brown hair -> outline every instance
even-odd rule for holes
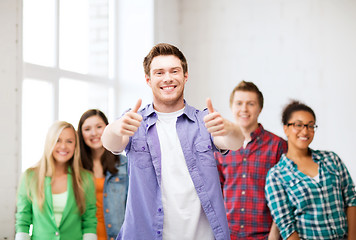
[[[235,92],[237,91],[241,91],[254,92],[257,94],[259,106],[260,106],[262,110],[264,102],[263,94],[253,82],[247,82],[243,80],[234,88],[230,95],[230,107],[232,106]]]
[[[150,66],[153,59],[155,57],[162,55],[173,55],[179,58],[180,59],[183,70],[183,72],[184,76],[187,71],[188,73],[188,67],[186,59],[182,52],[176,47],[172,45],[165,43],[160,43],[156,45],[155,45],[144,59],[143,64],[144,70],[146,75],[150,77]]]
[[[287,125],[293,113],[298,111],[302,111],[309,112],[313,116],[315,121],[316,121],[316,117],[314,111],[308,106],[296,100],[292,100],[288,105],[286,105],[282,113],[282,121],[283,125]]]
[[[107,118],[103,112],[97,109],[91,109],[84,112],[79,121],[78,127],[77,132],[78,130],[78,134],[80,149],[82,164],[84,168],[92,172],[93,172],[93,159],[91,149],[85,142],[83,137],[82,128],[83,125],[86,119],[93,116],[97,116],[101,118],[107,126],[108,122]],[[117,173],[118,171],[116,167],[116,165],[120,163],[119,157],[113,154],[109,151],[105,149],[104,152],[101,157],[101,163],[103,168],[103,172],[104,176],[107,170],[108,171],[113,174]]]

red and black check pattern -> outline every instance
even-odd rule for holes
[[[239,239],[252,240],[267,239],[272,222],[272,218],[268,209],[264,194],[265,180],[268,170],[278,162],[281,156],[287,149],[287,145],[286,141],[270,132],[266,131],[260,123],[259,126],[251,135],[251,141],[247,144],[246,148],[241,147],[238,151],[231,151],[224,156],[217,152],[215,156],[217,161],[227,214],[231,236],[231,240]]]

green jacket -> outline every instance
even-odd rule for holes
[[[84,233],[96,233],[96,226],[97,222],[96,215],[96,203],[95,188],[92,174],[86,171],[82,171],[83,185],[85,193],[86,209],[83,215],[81,215],[77,206],[72,186],[72,178],[71,171],[70,168],[68,172],[67,185],[68,196],[59,227],[56,224],[53,210],[51,184],[51,177],[45,177],[45,199],[42,211],[40,210],[35,196],[32,195],[30,199],[27,193],[28,184],[33,178],[34,172],[30,170],[26,171],[23,176],[19,187],[17,199],[16,228],[16,232],[22,232],[29,233],[30,224],[33,224],[33,230],[31,239],[36,240],[81,240]]]

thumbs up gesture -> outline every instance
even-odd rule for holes
[[[204,119],[205,125],[208,131],[209,132],[210,132],[213,137],[218,136],[225,136],[227,133],[227,125],[229,122],[222,117],[220,113],[216,112],[214,109],[210,98],[207,98],[206,103],[209,114],[204,117]]]
[[[242,146],[244,138],[241,131],[240,127],[236,124],[222,117],[220,113],[216,112],[213,107],[213,106],[211,101],[209,97],[206,101],[206,103],[209,114],[204,117],[205,126],[210,134],[214,137],[213,139],[215,146],[222,150],[237,150]]]
[[[127,145],[129,141],[129,137],[134,135],[138,129],[140,125],[142,120],[142,116],[137,113],[141,105],[142,101],[140,98],[132,110],[127,112],[119,119],[110,124],[105,128],[101,138],[104,147],[110,151],[115,152],[120,152],[124,150]]]
[[[142,120],[142,116],[141,115],[137,113],[142,103],[142,99],[138,99],[138,100],[134,108],[127,112],[118,120],[120,124],[118,124],[117,133],[118,135],[123,136],[133,136],[135,132],[136,132],[140,125]]]

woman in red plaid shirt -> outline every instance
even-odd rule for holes
[[[237,151],[232,151],[224,156],[218,153],[216,155],[220,176],[231,236],[231,240],[240,239],[246,240],[279,239],[279,231],[273,221],[266,203],[264,192],[265,180],[268,170],[276,164],[287,148],[286,141],[270,132],[266,131],[261,124],[258,123],[258,117],[263,107],[263,95],[254,83],[242,81],[233,90],[230,97],[230,106],[234,117],[236,121],[240,126],[245,138],[244,145]]]

